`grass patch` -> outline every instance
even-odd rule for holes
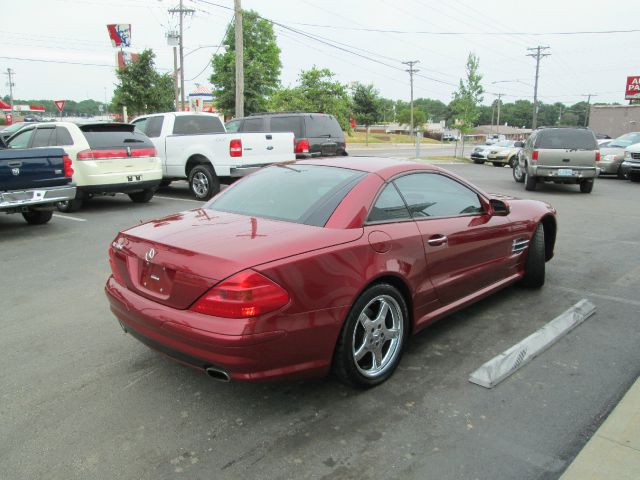
[[[410,144],[415,144],[415,138],[408,135],[371,133],[369,136],[369,144],[393,144],[395,143]],[[365,132],[352,132],[351,135],[345,134],[346,143],[365,143]],[[421,138],[421,144],[425,144],[429,143],[434,144],[438,144],[442,142],[427,138]]]

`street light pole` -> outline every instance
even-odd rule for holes
[[[244,86],[243,43],[243,17],[242,13],[241,0],[234,0],[235,16],[235,81],[236,85],[235,100],[235,118],[240,118],[244,116]]]
[[[401,63],[408,65],[409,69],[405,70],[410,74],[410,135],[414,135],[414,126],[413,103],[413,77],[415,73],[420,71],[414,68],[415,64],[419,63],[419,59],[415,61],[407,61]],[[419,155],[419,142],[416,134],[416,159]]]

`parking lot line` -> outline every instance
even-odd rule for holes
[[[85,219],[77,217],[73,217],[64,215],[57,214],[53,214],[53,217],[59,218],[76,221],[83,222],[87,221]]]
[[[197,200],[180,198],[172,197],[168,197],[156,195],[154,195],[154,198],[164,199],[171,200],[176,200],[190,202],[201,203],[199,204],[205,203]]]
[[[607,295],[594,293],[593,292],[583,291],[567,287],[557,286],[554,288],[568,292],[577,294],[583,296],[598,298],[626,304],[636,306],[640,306],[640,301],[638,301],[621,297]]]
[[[470,375],[469,381],[487,388],[492,388],[552,345],[558,340],[589,317],[595,313],[596,309],[595,305],[586,299],[582,299],[576,304],[536,331],[499,355],[488,361]]]

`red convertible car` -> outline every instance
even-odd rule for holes
[[[345,382],[366,388],[389,379],[399,362],[408,337],[438,319],[517,281],[535,288],[544,284],[545,264],[553,255],[556,232],[555,209],[544,202],[487,194],[462,179],[442,169],[422,163],[383,158],[351,157],[335,159],[308,160],[266,167],[227,188],[202,207],[138,225],[117,235],[109,250],[112,273],[105,287],[110,306],[124,330],[150,347],[221,380],[262,380],[324,376],[332,370]]]

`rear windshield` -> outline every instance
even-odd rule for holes
[[[312,138],[324,137],[329,138],[337,138],[339,139],[344,138],[344,134],[335,118],[329,115],[313,115],[305,117],[306,129],[306,133],[307,137]]]
[[[206,207],[214,210],[250,216],[267,218],[323,227],[335,209],[348,193],[366,174],[360,171],[325,166],[292,164],[294,165],[278,165],[262,169],[229,188],[209,203]]]
[[[296,139],[304,137],[303,130],[303,118],[300,116],[292,116],[288,117],[272,117],[270,120],[270,132],[292,132]]]
[[[127,147],[144,148],[153,146],[152,142],[143,134],[136,131],[132,132],[118,131],[94,131],[90,132],[83,132],[84,135],[88,142],[91,149],[94,150]]]
[[[560,149],[583,150],[594,150],[598,148],[594,135],[590,130],[582,129],[550,129],[546,130],[541,130],[537,135],[535,148],[544,149]]]
[[[640,133],[629,133],[619,137],[614,140],[610,141],[608,145],[610,147],[616,147],[625,148],[629,146],[640,142]]]
[[[173,134],[180,135],[213,134],[211,133],[225,133],[224,127],[220,119],[213,115],[180,115],[175,118]]]

